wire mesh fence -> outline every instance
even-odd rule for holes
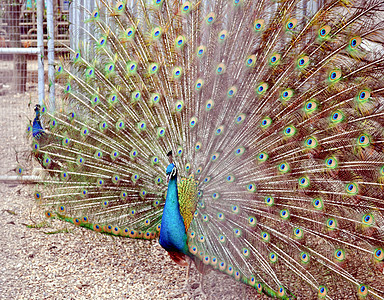
[[[28,155],[30,144],[24,135],[29,121],[33,121],[34,115],[33,106],[39,102],[38,89],[38,54],[31,51],[27,54],[28,50],[37,49],[38,44],[37,4],[37,0],[1,0],[0,5],[0,117],[0,150],[1,154],[0,161],[0,177],[16,175],[14,172],[18,166],[24,166],[26,173],[30,173],[31,169]],[[55,58],[66,55],[68,51],[66,46],[70,44],[69,35],[69,16],[70,0],[48,0],[53,2]],[[48,1],[46,0],[44,6],[43,30],[45,89],[47,95],[49,86],[47,76],[48,71],[47,50],[47,45],[50,38],[48,33],[47,18],[47,7]],[[46,96],[43,101],[48,101]]]

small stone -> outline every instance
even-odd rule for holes
[[[193,283],[191,286],[192,289],[196,289],[201,285],[198,283]]]

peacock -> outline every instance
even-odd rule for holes
[[[55,160],[48,159],[48,157],[43,153],[39,151],[41,145],[45,150],[49,150],[51,144],[57,144],[60,140],[60,139],[51,134],[47,134],[41,122],[41,117],[44,113],[46,109],[45,107],[42,108],[40,104],[36,104],[34,108],[35,113],[35,117],[32,123],[28,127],[27,131],[30,135],[31,132],[34,141],[32,154],[40,165],[45,169],[48,169],[47,172],[51,176],[55,176],[59,175],[51,170],[60,170],[63,166]],[[19,175],[23,174],[23,167],[19,167],[15,169]]]
[[[183,266],[192,261],[201,272],[222,272],[270,297],[312,299],[384,298],[384,2],[380,0],[324,0],[320,1],[276,0],[219,0],[211,1],[141,0],[137,2],[100,0],[93,12],[83,7],[90,30],[85,30],[86,38],[74,49],[68,48],[72,60],[59,59],[56,66],[56,77],[61,94],[55,113],[43,104],[38,113],[46,127],[43,134],[51,140],[45,145],[36,136],[32,137],[32,152],[41,158],[46,169],[34,189],[34,197],[48,218],[60,219],[91,230],[114,236],[149,240],[157,239],[173,260]]]

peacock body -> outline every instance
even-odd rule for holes
[[[92,43],[80,44],[78,49],[70,49],[73,61],[57,63],[57,77],[63,92],[59,111],[51,113],[43,106],[41,113],[47,126],[44,133],[51,141],[44,146],[35,136],[33,150],[49,172],[43,174],[35,192],[35,199],[46,208],[47,217],[58,218],[95,231],[123,237],[153,239],[159,236],[159,242],[176,262],[184,265],[186,256],[191,257],[200,270],[211,268],[225,273],[265,294],[276,297],[345,299],[349,295],[384,299],[384,185],[384,117],[383,16],[384,2],[376,0],[274,1],[227,0],[205,1],[140,1],[133,8],[129,2],[100,0],[97,10],[88,13],[94,32],[87,32]]]

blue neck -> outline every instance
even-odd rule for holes
[[[166,200],[163,212],[159,242],[162,247],[169,252],[180,252],[188,255],[187,236],[185,231],[185,227],[183,219],[180,213],[180,208],[178,199],[177,178],[175,175],[174,177],[170,179],[167,192]]]
[[[37,109],[35,118],[33,122],[32,131],[33,137],[39,137],[40,134],[44,133],[44,129],[42,127],[39,119],[40,115],[40,111],[38,110]]]

